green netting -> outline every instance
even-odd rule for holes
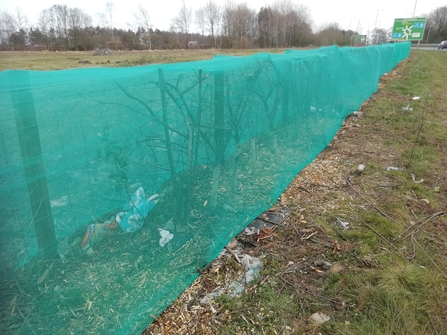
[[[409,55],[410,43],[402,43],[360,48],[344,48],[332,47],[309,51],[287,51],[283,54],[258,54],[246,57],[217,56],[209,61],[115,69],[104,68],[55,71],[5,71],[0,74],[1,125],[0,184],[1,321],[0,332],[16,334],[102,333],[135,334],[145,329],[198,275],[198,270],[210,263],[228,242],[262,212],[273,204],[298,172],[326,147],[346,116],[354,111],[377,90],[379,77]],[[123,220],[113,229],[118,212],[130,213],[120,216]],[[156,193],[157,203],[145,199]],[[84,246],[88,232],[93,233]],[[134,193],[139,189],[140,200]]]

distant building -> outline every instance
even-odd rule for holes
[[[198,41],[189,41],[188,44],[188,49],[196,49],[201,48],[201,46]]]

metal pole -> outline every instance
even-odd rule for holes
[[[380,11],[385,9],[378,9],[376,14],[376,18],[375,23],[373,34],[376,34],[377,22],[379,10]]]
[[[378,15],[378,13],[380,9],[378,9],[376,15],[375,23],[374,30],[376,30]]]
[[[417,0],[415,0],[415,4],[413,14],[412,18],[413,17],[415,17],[415,13],[417,4]]]
[[[429,26],[428,34],[427,35],[426,42],[424,43],[428,44],[430,32],[431,30],[431,26]]]

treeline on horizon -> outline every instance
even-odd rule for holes
[[[97,23],[94,24],[91,16],[78,8],[70,8],[65,5],[55,5],[40,12],[37,26],[29,26],[27,16],[18,8],[12,13],[0,11],[0,50],[7,51],[14,50],[87,51],[96,49],[129,50],[207,48],[238,49],[265,48],[303,47],[311,45],[357,45],[359,32],[349,29],[341,29],[338,23],[330,23],[315,33],[312,29],[310,12],[306,6],[293,3],[291,0],[276,0],[273,4],[261,8],[258,12],[248,7],[245,3],[239,4],[230,1],[222,7],[210,0],[206,4],[195,12],[183,2],[168,31],[158,29],[151,24],[149,11],[140,5],[134,13],[134,21],[131,28],[125,29],[114,27],[113,22],[115,14],[114,3],[108,2],[103,13],[97,13]],[[434,9],[427,17],[427,24],[423,39],[423,43],[433,43],[447,38],[447,5]],[[366,42],[373,44],[383,43],[389,40],[390,30],[376,28],[370,34],[371,39]],[[192,32],[191,27],[193,23],[199,32]]]

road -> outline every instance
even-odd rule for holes
[[[411,49],[428,50],[433,50],[437,51],[437,45],[433,44],[420,44],[419,46],[416,44],[412,44]],[[441,51],[447,51],[447,49],[445,49]]]

